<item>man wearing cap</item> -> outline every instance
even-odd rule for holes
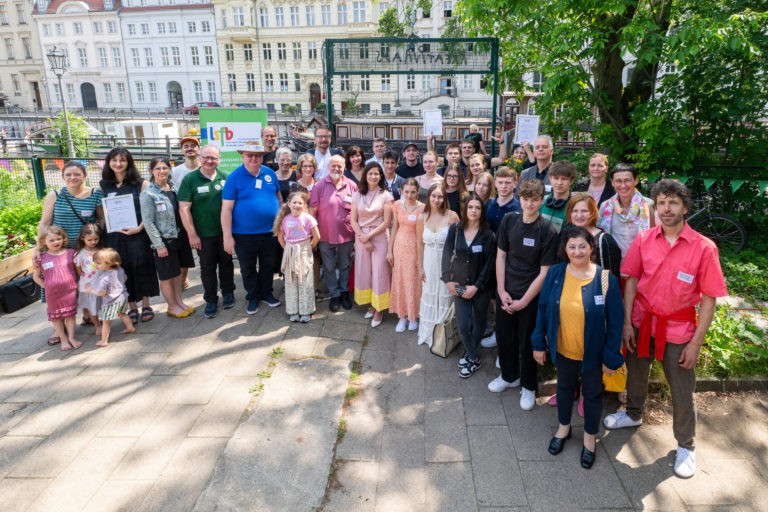
[[[197,250],[200,262],[200,271],[206,305],[204,312],[206,318],[216,317],[218,306],[218,289],[220,285],[223,298],[222,307],[227,310],[235,305],[234,267],[232,256],[224,251],[221,223],[222,191],[228,174],[217,168],[220,161],[220,149],[212,145],[207,145],[201,149],[201,168],[188,174],[181,182],[178,194],[180,217],[188,235],[190,246]]]
[[[399,165],[396,169],[396,174],[406,179],[419,176],[425,174],[425,171],[419,159],[419,150],[417,146],[414,142],[410,142],[404,147],[403,154],[404,162]]]
[[[262,165],[264,150],[261,140],[247,142],[239,151],[244,163],[229,175],[223,188],[222,199],[221,221],[223,236],[224,250],[231,255],[237,254],[240,265],[242,278],[248,304],[245,312],[250,315],[257,313],[260,300],[266,302],[269,307],[276,307],[280,305],[280,301],[274,297],[272,287],[273,274],[278,267],[279,247],[272,231],[272,227],[282,202],[279,185],[275,171]]]
[[[265,151],[262,164],[277,172],[278,166],[275,160],[276,158],[276,152],[277,132],[275,128],[270,126],[265,126],[262,130],[262,137]]]
[[[201,162],[199,158],[200,150],[199,140],[195,137],[191,136],[185,136],[180,141],[181,152],[185,159],[183,164],[173,167],[171,175],[174,188],[178,191],[180,185],[184,177],[191,172],[200,168]]]
[[[315,148],[306,152],[316,158],[317,168],[314,174],[315,180],[320,180],[328,175],[330,158],[335,155],[344,156],[342,150],[330,147],[331,139],[331,130],[327,125],[322,125],[315,128],[314,133]]]

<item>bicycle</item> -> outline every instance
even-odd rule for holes
[[[710,193],[701,197],[695,198],[694,203],[698,209],[688,216],[686,220],[692,228],[701,234],[714,241],[721,252],[735,254],[744,249],[747,239],[747,231],[741,223],[731,216],[720,213],[711,213],[709,209],[710,203],[714,200]]]

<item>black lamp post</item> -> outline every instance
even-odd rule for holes
[[[63,50],[57,50],[55,46],[52,50],[47,53],[47,57],[49,61],[52,71],[57,77],[65,119],[66,133],[69,158],[75,158],[75,153],[70,127],[67,108],[62,83],[62,77],[66,68],[66,56]]]

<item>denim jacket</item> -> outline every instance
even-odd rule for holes
[[[598,265],[594,279],[588,284],[582,287],[582,299],[584,310],[584,353],[582,365],[582,372],[597,368],[604,364],[611,369],[617,369],[623,364],[624,359],[620,352],[624,315],[624,309],[618,280],[614,275],[609,275],[609,285],[604,301],[602,294],[601,274],[603,269]],[[551,267],[547,273],[539,299],[536,327],[531,339],[533,350],[542,351],[549,349],[553,364],[556,358],[559,326],[560,322],[560,303],[564,282],[567,263],[563,262]]]
[[[141,212],[145,230],[151,241],[151,248],[155,250],[161,249],[165,247],[164,239],[175,239],[178,235],[178,230],[175,217],[174,203],[165,192],[156,183],[152,182],[148,188],[141,192],[140,198]]]

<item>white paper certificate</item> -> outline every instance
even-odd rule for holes
[[[117,232],[125,228],[134,228],[138,227],[138,223],[134,206],[133,195],[117,195],[110,197],[104,197],[102,201],[106,223],[107,232]]]
[[[443,132],[442,123],[442,112],[439,108],[435,110],[423,110],[424,134],[427,137],[430,133],[437,137],[441,137]]]
[[[536,115],[518,115],[517,118],[515,138],[514,143],[518,144],[523,141],[527,141],[532,144],[534,143],[539,133],[539,121],[540,117]]]

